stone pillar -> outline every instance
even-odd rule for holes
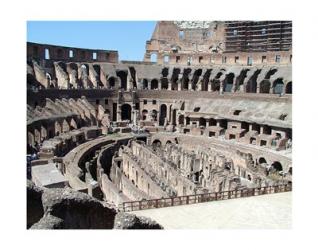
[[[172,85],[170,80],[168,83],[168,90],[171,90],[172,89]]]
[[[208,91],[211,92],[212,92],[212,84],[210,80],[208,83]]]
[[[249,124],[249,131],[252,131],[252,124]]]
[[[260,129],[260,134],[263,134],[263,130],[264,128],[261,124]]]
[[[178,91],[181,91],[181,83],[178,79]]]
[[[133,125],[136,126],[137,126],[137,112],[139,111],[134,109],[133,112]]]
[[[234,93],[235,92],[236,84],[236,78],[238,77],[234,77],[233,79],[232,90],[231,88],[231,93]]]
[[[117,121],[121,121],[121,112],[122,114],[121,110],[121,106],[122,106],[119,102],[117,105]]]
[[[209,119],[206,119],[206,127],[210,126],[209,125]]]
[[[200,76],[197,83],[197,91],[201,91],[202,89],[202,82],[203,80],[202,76]]]
[[[162,88],[162,83],[160,78],[158,81],[158,90],[161,90]]]
[[[270,89],[269,93],[272,94],[273,94],[273,83],[274,82],[270,81]]]

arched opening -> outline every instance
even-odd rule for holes
[[[168,89],[168,79],[165,77],[161,79],[161,89]]]
[[[282,79],[280,78],[276,80],[275,80],[273,84],[273,93],[275,94],[279,94],[283,93],[284,84]]]
[[[153,121],[157,121],[157,117],[158,113],[157,110],[152,110],[151,114]]]
[[[194,74],[193,78],[192,79],[191,89],[194,90],[198,89],[197,88],[197,83],[202,73],[202,69],[199,69],[195,71]]]
[[[260,93],[269,93],[270,91],[270,82],[267,80],[263,80],[260,84]]]
[[[203,91],[208,91],[208,88],[209,78],[211,74],[212,69],[208,69],[205,73],[203,77],[201,89]]]
[[[205,119],[201,117],[199,120],[199,126],[207,127],[206,126],[206,119]]]
[[[235,91],[237,91],[241,89],[241,86],[243,86],[245,78],[247,77],[247,72],[250,70],[248,69],[243,69],[240,73],[238,77],[236,78],[235,87]]]
[[[234,75],[235,77],[234,73],[229,73],[224,80],[223,87],[223,91],[226,92],[231,92],[232,90],[234,79]]]
[[[157,54],[156,53],[152,53],[150,56],[150,61],[155,63],[156,61],[157,63]]]
[[[163,103],[160,107],[160,113],[159,122],[159,126],[163,126],[164,124],[165,119],[167,115],[167,106],[164,104]]]
[[[100,65],[95,64],[94,66],[93,64],[93,68],[96,73],[96,82],[98,87],[103,87],[103,83],[101,81],[101,70]]]
[[[148,111],[146,110],[142,110],[142,120],[146,120],[147,119]]]
[[[171,79],[171,89],[174,90],[178,90],[178,81],[179,75],[181,70],[179,68],[175,68],[174,67],[173,72]]]
[[[213,92],[218,91],[219,93],[220,89],[220,79],[219,81],[220,77],[224,74],[222,72],[218,72],[216,76],[212,81],[212,86],[211,84],[212,90]]]
[[[111,89],[115,88],[115,77],[110,77],[108,80],[109,85]]]
[[[119,78],[120,78],[121,84],[122,85],[120,85],[122,89],[127,90],[127,78],[128,72],[126,71],[117,71],[116,73]]]
[[[160,148],[162,144],[160,140],[157,139],[153,141],[152,145],[154,149],[159,148]]]
[[[255,145],[256,145],[256,138],[255,137],[251,137],[250,140],[250,144]]]
[[[276,161],[271,165],[274,171],[275,170],[277,172],[279,172],[283,170],[281,163],[277,161]]]
[[[261,164],[267,164],[267,162],[265,158],[261,157],[260,157],[258,161],[260,165]]]
[[[209,126],[216,126],[217,125],[217,121],[215,119],[211,118],[209,121]]]
[[[286,86],[285,93],[288,94],[292,94],[292,82],[288,82]]]
[[[123,104],[121,108],[122,113],[121,114],[121,119],[123,120],[127,120],[131,121],[131,106],[128,104]]]
[[[257,91],[257,80],[258,76],[261,72],[260,68],[259,70],[256,70],[250,78],[247,83],[246,88],[246,92],[249,93],[256,93]]]
[[[169,140],[167,140],[166,143],[166,145],[171,144],[173,143]]]
[[[143,79],[143,82],[142,83],[143,89],[148,89],[148,80],[147,79]]]
[[[151,82],[151,89],[158,89],[158,80],[157,79],[153,79]]]

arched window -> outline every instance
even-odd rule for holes
[[[153,79],[151,82],[151,89],[158,89],[158,80],[157,79]]]
[[[157,54],[156,53],[152,53],[150,57],[151,62],[157,62]]]

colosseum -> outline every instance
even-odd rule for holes
[[[241,202],[247,199],[264,198],[290,193],[292,186],[292,21],[159,21],[145,46],[144,61],[129,61],[119,60],[118,50],[96,50],[27,42],[27,136],[28,228],[119,228],[128,217],[135,223],[131,228],[166,228],[156,218],[139,216],[139,212],[155,211],[170,208],[190,207],[195,203]],[[106,221],[103,225],[98,222],[98,215]]]

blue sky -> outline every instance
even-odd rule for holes
[[[143,60],[143,56],[145,52],[146,41],[150,39],[156,23],[155,21],[27,21],[27,41],[31,42],[51,44],[83,48],[95,49],[118,50],[120,60]]]

